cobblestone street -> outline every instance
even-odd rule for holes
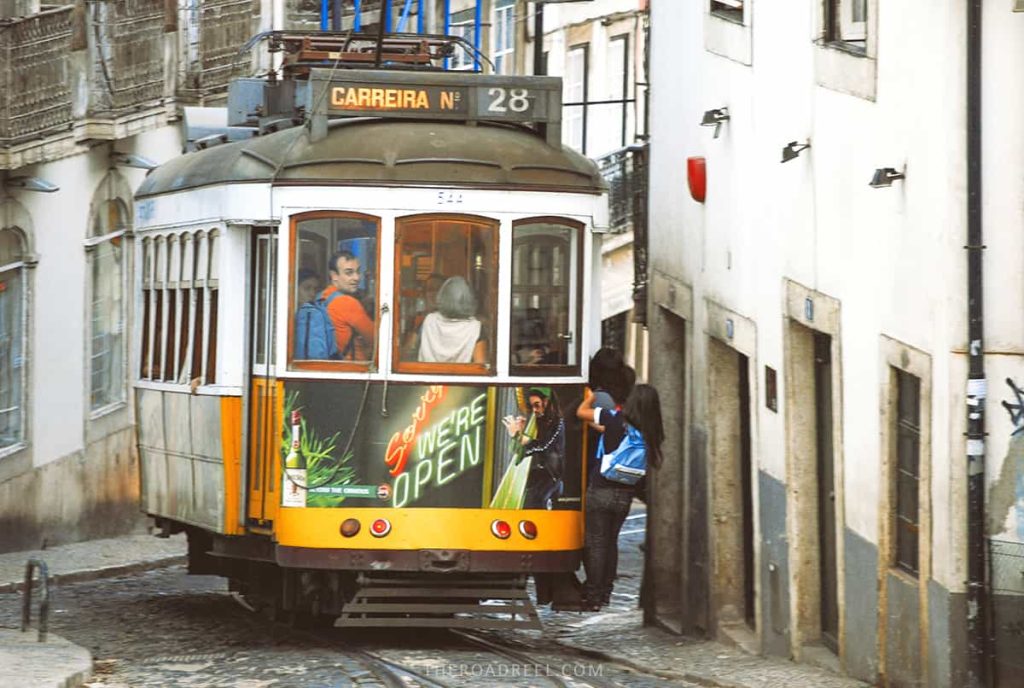
[[[530,662],[511,660],[447,632],[418,629],[354,629],[298,630],[280,622],[270,622],[239,605],[221,578],[186,575],[183,565],[99,581],[66,584],[57,588],[51,611],[51,630],[94,653],[94,676],[88,685],[109,688],[141,688],[171,686],[218,686],[240,688],[271,686],[387,686],[373,670],[381,661],[411,670],[405,685],[502,686],[592,685],[637,688],[696,685],[688,682],[639,673],[624,666],[593,658],[561,643],[597,621],[635,609],[640,558],[637,546],[642,536],[643,514],[637,515],[624,527],[622,572],[610,612],[601,615],[541,611],[546,631],[493,632],[482,635],[528,656]],[[17,627],[20,611],[18,594],[0,594],[0,627]]]

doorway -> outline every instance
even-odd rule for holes
[[[718,629],[727,633],[737,630],[756,631],[755,545],[754,540],[753,504],[750,361],[748,357],[720,340],[709,337],[708,372],[709,464],[711,468],[711,539],[713,543],[712,568],[711,572],[713,611]],[[747,636],[734,639],[741,642],[752,640]]]
[[[835,425],[835,408],[837,372],[833,360],[834,339],[831,334],[807,327],[791,317],[787,324],[787,391],[788,475],[791,519],[789,525],[794,581],[791,597],[795,621],[792,637],[794,655],[800,660],[807,646],[821,646],[839,655],[840,635],[839,579],[839,511]]]
[[[687,461],[686,452],[687,407],[686,396],[687,321],[664,308],[655,308],[650,333],[652,351],[659,352],[651,357],[651,379],[659,391],[665,430],[664,459],[661,468],[651,474],[645,562],[649,587],[645,596],[645,622],[657,624],[676,634],[696,627],[706,628],[706,536],[694,538],[693,530],[707,529],[702,467],[694,476],[693,462]]]

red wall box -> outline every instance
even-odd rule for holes
[[[687,178],[691,197],[696,201],[702,203],[705,201],[706,193],[706,163],[704,157],[689,157],[687,160]]]

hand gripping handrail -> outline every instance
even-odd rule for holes
[[[50,603],[48,567],[44,561],[36,559],[28,559],[26,569],[22,610],[22,617],[21,632],[27,632],[30,624],[31,614],[31,603],[33,583],[33,570],[39,568],[40,582],[42,595],[40,603],[39,616],[38,642],[45,642],[47,637],[49,607]]]

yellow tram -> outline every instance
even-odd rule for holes
[[[419,69],[364,69],[367,52],[348,37],[274,35],[286,55],[281,79],[233,83],[229,107],[233,123],[251,126],[252,136],[186,153],[151,172],[136,194],[136,404],[143,507],[166,532],[188,532],[190,571],[223,575],[254,604],[302,615],[338,617],[347,625],[535,625],[536,616],[525,592],[525,576],[576,570],[582,550],[583,436],[567,406],[578,399],[599,334],[599,233],[606,224],[605,186],[594,163],[560,145],[561,80],[548,77],[498,77],[427,69],[444,53],[442,40],[382,40],[375,48],[382,63]]]

